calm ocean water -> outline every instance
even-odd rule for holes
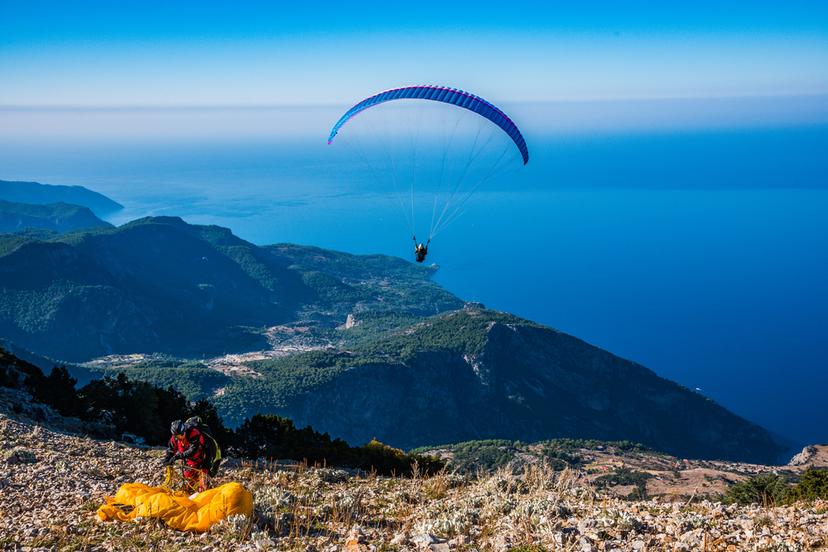
[[[828,152],[828,127],[802,125],[776,128],[619,131],[546,134],[535,129],[527,134],[534,158],[526,168],[492,182],[471,199],[462,217],[437,238],[429,258],[441,266],[436,279],[459,296],[551,325],[642,364],[709,397],[797,443],[828,441]],[[269,134],[197,137],[172,134],[145,138],[115,130],[107,138],[34,137],[18,140],[0,135],[0,178],[83,185],[110,196],[127,206],[111,220],[118,224],[145,215],[177,215],[192,223],[218,224],[255,243],[296,242],[360,253],[410,254],[410,237],[396,202],[341,151],[327,147],[322,139]],[[432,197],[427,192],[416,197],[419,205],[428,205]]]

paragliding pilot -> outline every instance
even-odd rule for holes
[[[179,460],[183,460],[185,467],[183,473],[186,485],[190,490],[200,492],[209,488],[209,477],[215,476],[221,461],[221,452],[209,429],[197,415],[185,421],[176,420],[171,423],[170,431],[172,435],[169,441],[167,451],[162,465],[169,466]]]
[[[428,246],[430,243],[430,238],[425,244],[417,242],[416,236],[413,236],[415,247],[414,251],[415,255],[416,262],[421,263],[425,260],[428,252]]]

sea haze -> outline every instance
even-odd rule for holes
[[[799,99],[699,100],[508,106],[524,129],[532,157],[530,164],[492,180],[471,199],[461,217],[434,241],[428,259],[441,265],[436,278],[456,295],[551,325],[642,364],[711,398],[797,443],[828,441],[828,338],[828,116],[828,100],[819,96]],[[410,233],[391,190],[379,184],[347,149],[326,145],[327,131],[341,108],[257,109],[0,109],[0,179],[83,185],[107,195],[127,207],[109,220],[116,224],[146,215],[177,215],[192,223],[218,224],[255,243],[294,242],[356,252],[410,255]],[[426,191],[414,197],[425,218],[433,196]]]

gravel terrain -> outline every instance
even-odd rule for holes
[[[11,550],[278,550],[369,552],[373,550],[498,551],[536,545],[528,550],[682,550],[828,550],[828,502],[771,508],[726,505],[706,499],[668,500],[667,496],[641,501],[624,500],[596,490],[586,473],[574,470],[554,471],[542,465],[527,465],[520,475],[506,470],[474,478],[447,474],[409,479],[380,477],[343,470],[284,464],[253,464],[230,461],[217,482],[240,481],[254,493],[256,508],[255,518],[228,519],[200,536],[176,532],[156,520],[143,519],[136,523],[102,523],[94,515],[104,496],[113,494],[122,482],[160,483],[162,450],[91,439],[0,414],[0,549]]]

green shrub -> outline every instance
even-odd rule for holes
[[[449,448],[453,451],[452,468],[460,473],[490,472],[506,465],[513,459],[516,451],[514,442],[506,440],[480,440],[461,443]]]
[[[809,468],[802,476],[797,484],[790,489],[788,497],[789,501],[810,501],[818,499],[828,499],[828,470],[821,469]]]
[[[584,462],[583,458],[577,454],[565,449],[559,448],[554,441],[549,444],[545,445],[542,450],[543,456],[555,470],[559,471],[569,467],[575,467],[582,466]]]
[[[643,500],[647,498],[646,482],[653,476],[648,473],[635,471],[628,468],[621,468],[612,473],[600,476],[595,481],[597,488],[604,488],[618,486],[625,486],[634,485],[635,489],[626,498],[636,500]]]
[[[726,493],[724,501],[743,505],[756,504],[768,507],[783,503],[786,501],[789,492],[789,488],[784,478],[777,474],[761,474],[738,482],[731,486]]]
[[[406,454],[402,451],[374,440],[361,447],[352,447],[340,439],[331,439],[327,433],[320,433],[309,427],[297,429],[291,420],[273,415],[256,415],[246,421],[234,432],[235,446],[239,454],[248,458],[287,459],[317,464],[348,466],[378,473],[384,475],[411,475],[413,465],[416,461],[420,473],[432,474],[441,470],[445,466],[441,461],[421,455]]]

